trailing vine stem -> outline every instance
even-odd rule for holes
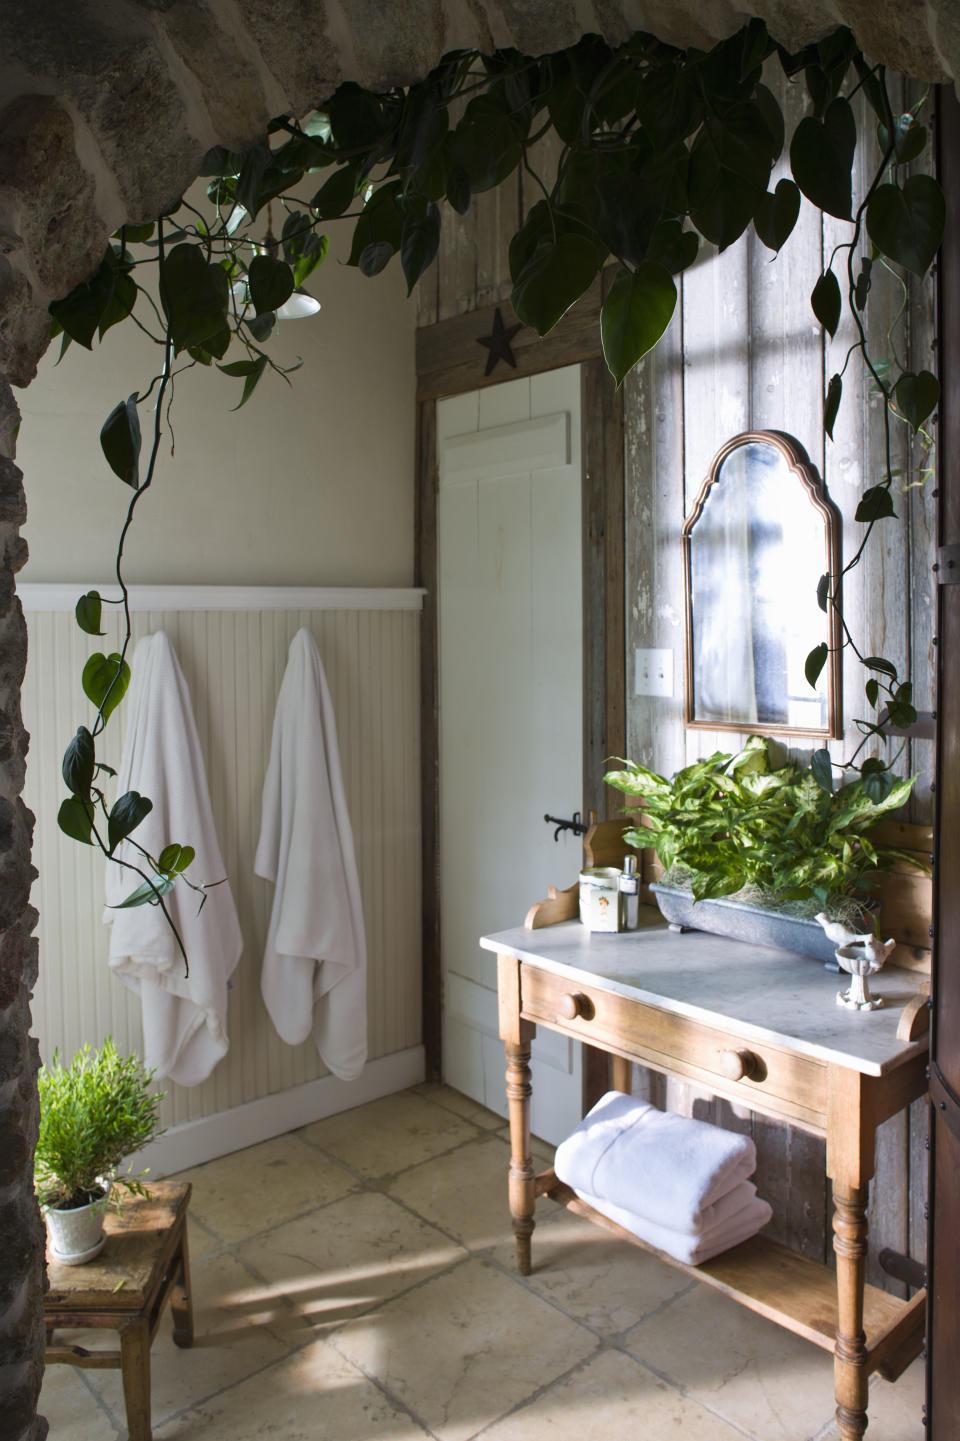
[[[141,495],[155,480],[164,420],[169,424],[175,377],[191,365],[214,367],[243,386],[237,409],[247,403],[267,369],[290,379],[265,347],[285,304],[327,258],[328,240],[319,227],[342,219],[354,224],[348,264],[373,277],[398,255],[409,293],[438,255],[443,202],[464,215],[475,198],[524,166],[544,194],[525,214],[510,243],[511,301],[518,321],[544,336],[610,264],[601,310],[602,351],[617,385],[661,339],[676,306],[678,277],[696,260],[702,239],[722,251],[752,226],[761,243],[776,254],[788,242],[804,197],[821,212],[852,223],[844,291],[858,334],[827,390],[823,423],[831,436],[849,360],[858,349],[883,401],[885,477],[862,495],[856,518],[867,526],[853,555],[836,576],[822,576],[818,599],[841,615],[843,642],[869,671],[866,696],[875,708],[882,688],[891,725],[915,719],[910,685],[885,658],[864,655],[842,613],[842,582],[859,563],[880,519],[894,515],[891,411],[918,430],[937,404],[938,382],[928,371],[887,381],[871,355],[862,316],[874,262],[924,275],[940,243],[943,195],[929,175],[899,181],[897,168],[920,155],[927,133],[914,114],[894,115],[883,66],[871,66],[843,27],[793,54],[775,42],[757,19],[709,51],[682,51],[641,32],[614,49],[594,34],[553,55],[530,57],[513,50],[450,52],[420,83],[378,94],[347,82],[302,121],[281,115],[247,152],[214,147],[200,166],[213,212],[209,222],[193,199],[182,201],[185,224],[175,229],[177,206],[155,224],[123,226],[94,277],[52,306],[53,332],[86,347],[128,318],[164,350],[163,366],[144,391],[118,404],[103,426],[100,443],[112,471],[133,489],[116,552],[123,615],[124,641],[116,657],[91,656],[84,670],[84,690],[98,708],[92,732],[80,726],[62,761],[70,798],[61,805],[60,828],[83,844],[98,844],[111,859],[150,808],[149,800],[129,792],[110,808],[106,838],[94,825],[95,803],[106,813],[94,745],[127,685],[131,620],[122,553]],[[862,90],[881,127],[882,164],[853,214],[851,184],[858,125],[849,99]],[[158,903],[180,878],[191,860],[191,847],[170,844],[163,851],[128,904]],[[762,76],[767,62],[778,62],[789,80],[802,75],[813,104],[787,138],[784,116]],[[834,335],[843,301],[832,267],[838,245],[810,300],[817,320]],[[552,128],[562,142],[552,189],[531,161],[530,150]],[[143,484],[138,480],[141,440],[137,410],[156,390],[153,435]],[[92,591],[76,605],[80,628],[98,636],[102,598]],[[861,767],[866,782],[890,790],[889,765],[872,756]],[[842,769],[852,767],[870,736],[888,740],[883,722],[858,721],[865,740]],[[820,644],[807,659],[807,677],[814,689],[829,647]],[[132,312],[143,294],[163,334],[157,336]],[[136,277],[142,265],[157,267],[159,304]],[[786,145],[791,171],[769,191],[774,166]],[[865,229],[872,247],[857,279],[853,265]],[[275,200],[284,212],[282,234],[273,237],[270,207]],[[817,783],[833,786],[829,756],[823,751]],[[842,91],[852,65],[856,80],[847,96]],[[301,190],[309,180],[320,188],[307,200]],[[224,360],[235,341],[243,359]],[[266,210],[266,235],[253,231]]]

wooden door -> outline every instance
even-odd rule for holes
[[[929,1272],[927,1435],[934,1441],[956,1441],[960,1434],[960,1106],[960,868],[960,458],[960,406],[954,378],[960,371],[960,107],[952,91],[942,86],[939,107],[939,161],[947,205],[947,221],[940,270],[940,375],[942,396],[939,431],[940,550],[938,556],[938,628],[939,673],[936,856],[934,915],[934,972],[930,1067],[931,1103],[930,1139],[931,1161]]]
[[[570,885],[580,869],[581,840],[565,831],[557,842],[544,814],[569,816],[582,806],[583,698],[581,551],[580,369],[573,366],[441,400],[437,406],[438,507],[437,511],[439,731],[439,886],[443,991],[443,1075],[451,1086],[505,1115],[503,1047],[498,1037],[495,958],[476,944],[481,934],[521,924],[527,909],[551,884]],[[546,1032],[534,1044],[533,1130],[548,1141],[559,1141],[581,1117],[580,1051],[565,1038]]]

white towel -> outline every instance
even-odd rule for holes
[[[242,951],[242,934],[228,882],[210,888],[201,911],[199,895],[179,881],[163,899],[182,939],[189,961],[189,977],[175,939],[160,908],[152,904],[121,910],[106,909],[103,917],[110,925],[109,966],[141,999],[145,1063],[178,1084],[190,1087],[204,1081],[229,1048],[226,1027],[228,982]],[[205,770],[187,685],[169,638],[162,631],[140,640],[132,659],[126,737],[118,778],[118,796],[132,789],[150,798],[154,807],[132,836],[155,857],[169,842],[193,846],[197,855],[188,872],[194,881],[217,882],[226,877],[210,805]],[[142,882],[135,874],[108,861],[106,888],[107,907],[116,906]],[[119,858],[144,868],[144,859],[127,840],[118,849]]]
[[[277,703],[269,762],[264,787],[261,831],[254,864],[255,872],[276,884],[260,984],[267,1008],[279,1036],[291,1045],[302,1043],[311,1033],[324,1064],[342,1080],[356,1079],[366,1062],[366,947],[357,867],[340,766],[333,710],[318,648],[312,634],[304,627],[294,636]]]
[[[636,1212],[658,1224],[685,1233],[699,1232],[708,1209],[750,1176],[756,1168],[756,1149],[752,1139],[703,1122],[665,1112],[620,1092],[607,1092],[557,1149],[554,1168],[558,1177],[572,1188]]]
[[[726,1220],[698,1234],[675,1230],[609,1201],[578,1191],[579,1195],[597,1210],[656,1249],[686,1264],[699,1265],[755,1235],[772,1218],[772,1209],[766,1201],[756,1197]]]

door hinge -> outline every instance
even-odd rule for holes
[[[935,1113],[942,1117],[957,1140],[960,1140],[960,1099],[946,1080],[936,1062],[931,1060],[930,1069],[930,1090],[931,1104]]]
[[[960,544],[951,544],[939,548],[937,552],[937,560],[933,567],[939,584],[960,584]]]

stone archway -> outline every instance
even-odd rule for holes
[[[21,474],[14,463],[17,410],[11,387],[28,385],[49,339],[48,304],[93,273],[111,231],[124,222],[150,220],[172,205],[196,176],[201,156],[215,142],[240,149],[258,136],[274,114],[303,114],[348,78],[377,89],[419,79],[449,49],[513,47],[534,55],[566,46],[592,30],[614,43],[643,28],[674,44],[708,46],[758,13],[780,41],[794,49],[835,28],[839,12],[870,55],[916,77],[939,82],[960,73],[960,19],[951,0],[745,0],[561,0],[413,0],[386,13],[372,0],[306,5],[298,0],[117,0],[109,6],[41,0],[7,0],[0,15],[0,518],[0,1397],[9,1441],[40,1441],[47,1427],[35,1412],[42,1371],[43,1228],[32,1190],[32,1159],[37,1123],[37,1046],[29,1038],[31,993],[37,974],[36,914],[29,905],[32,818],[21,800],[27,744],[19,707],[28,638],[13,579],[27,555],[19,530],[27,515]]]

